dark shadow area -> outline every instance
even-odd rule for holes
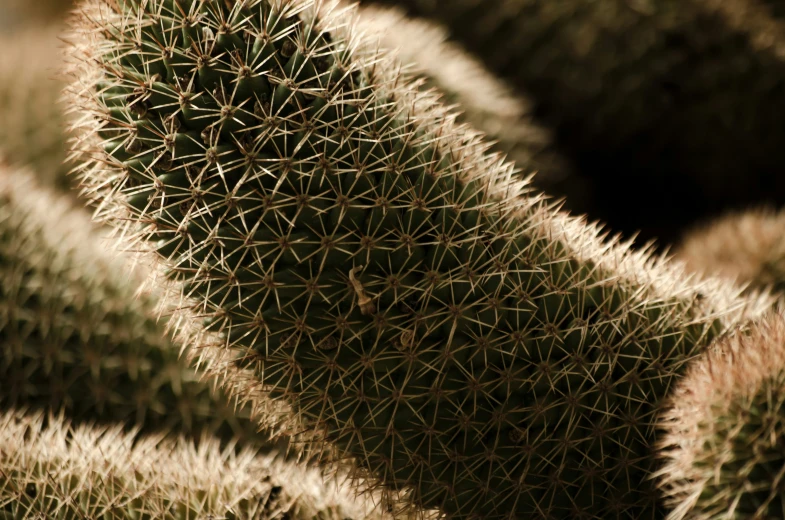
[[[769,51],[755,48],[747,33],[731,29],[720,16],[693,2],[654,2],[614,0],[584,2],[557,0],[436,0],[384,0],[388,3],[407,7],[411,14],[433,18],[449,26],[453,38],[481,57],[490,68],[533,99],[538,119],[555,131],[557,148],[575,165],[577,179],[567,180],[562,187],[556,186],[550,195],[567,196],[571,182],[587,182],[593,194],[592,198],[568,197],[566,208],[606,222],[612,230],[629,236],[638,231],[640,244],[656,237],[662,245],[675,241],[688,226],[731,209],[766,204],[781,206],[785,203],[785,65]]]

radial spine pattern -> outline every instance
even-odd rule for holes
[[[380,516],[369,514],[364,504],[354,501],[349,490],[324,481],[316,471],[303,469],[270,456],[256,456],[252,450],[223,450],[215,439],[203,438],[197,448],[191,441],[134,436],[117,427],[76,427],[61,417],[6,411],[0,414],[0,517],[11,520],[39,519],[164,520],[269,520],[285,518],[296,520],[382,520]]]
[[[337,10],[328,2],[162,0],[109,2],[90,1],[74,24],[78,75],[74,105],[86,110],[84,144],[96,157],[80,173],[99,204],[98,216],[117,225],[128,241],[155,249],[165,275],[183,290],[172,299],[206,362],[240,395],[280,399],[292,405],[298,423],[316,431],[326,443],[313,443],[328,456],[348,457],[383,489],[407,492],[412,502],[456,518],[654,518],[659,514],[655,490],[649,484],[656,408],[677,374],[713,338],[765,304],[740,298],[720,282],[694,283],[660,261],[601,239],[598,228],[556,212],[485,145],[471,128],[463,126],[428,93],[418,92],[398,70],[397,62],[363,37],[351,10]]]
[[[783,518],[785,514],[785,315],[774,315],[756,325],[749,334],[719,341],[711,353],[694,364],[675,390],[662,422],[665,433],[661,442],[666,463],[660,473],[660,483],[673,509],[669,520],[743,520]]]
[[[182,347],[165,336],[164,321],[156,322],[156,294],[136,295],[137,287],[144,278],[139,271],[129,274],[131,266],[110,250],[86,212],[72,206],[71,199],[38,185],[27,170],[0,165],[0,382],[0,404],[63,411],[76,421],[124,422],[144,430],[159,430],[198,435],[206,432],[264,446],[268,436],[257,433],[257,425],[249,419],[249,409],[235,406],[223,392],[217,391],[179,355]]]

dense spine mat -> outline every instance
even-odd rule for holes
[[[659,474],[660,482],[669,503],[673,508],[668,520],[744,520],[784,518],[785,511],[785,316],[774,315],[756,324],[750,333],[718,341],[711,352],[692,365],[670,399],[670,405],[662,420],[664,433],[660,443],[666,463]]]
[[[660,260],[601,238],[598,228],[558,212],[528,187],[470,127],[462,125],[430,95],[414,88],[392,57],[377,48],[353,13],[328,2],[290,1],[89,1],[73,22],[74,106],[92,116],[83,118],[81,144],[95,158],[80,167],[81,178],[97,203],[97,217],[113,224],[133,247],[153,249],[160,261],[161,275],[172,281],[174,316],[208,368],[224,379],[227,388],[262,407],[271,397],[291,405],[291,413],[280,419],[316,433],[302,449],[355,467],[376,488],[389,491],[389,507],[414,505],[439,509],[451,518],[657,518],[662,515],[651,476],[657,407],[682,369],[716,337],[766,308],[768,301],[738,298],[736,290],[717,281],[694,282]]]
[[[267,436],[259,433],[246,408],[238,407],[180,356],[181,346],[165,336],[164,320],[157,320],[155,294],[135,295],[143,277],[139,271],[131,273],[131,265],[111,251],[87,213],[72,205],[71,199],[39,185],[30,172],[0,164],[0,382],[0,407],[23,406],[38,409],[61,410],[77,421],[123,422],[146,431],[162,430],[194,435],[214,432],[225,440],[233,439],[259,447],[268,445]]]
[[[298,467],[269,455],[261,457],[248,449],[238,452],[221,448],[216,439],[203,438],[198,446],[185,439],[164,439],[160,436],[140,437],[115,426],[92,427],[85,425],[75,426],[60,416],[12,411],[0,412],[0,518],[7,520],[48,519],[89,520],[269,520],[287,518],[291,520],[381,520],[381,516],[368,513],[369,507],[353,498],[349,489],[325,481],[316,471]]]

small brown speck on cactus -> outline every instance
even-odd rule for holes
[[[669,399],[669,407],[662,419],[662,427],[665,431],[660,443],[665,464],[659,473],[660,484],[672,509],[669,520],[744,520],[785,518],[785,315],[773,315],[754,326],[749,333],[719,340],[710,353],[694,363]]]
[[[695,229],[686,236],[676,252],[676,257],[685,262],[690,270],[713,276],[722,276],[744,285],[753,290],[771,289],[778,293],[785,293],[785,212],[768,209],[759,209],[743,212],[734,212],[708,224]]]
[[[233,449],[222,449],[215,439],[203,437],[197,446],[185,438],[165,440],[161,435],[145,437],[131,434],[116,426],[75,426],[60,416],[12,411],[0,412],[0,519],[80,519],[125,520],[154,519],[188,520],[207,519],[240,520],[382,520],[381,516],[370,513],[370,507],[354,497],[346,487],[324,479],[319,473],[277,459],[274,455],[258,456],[249,448],[236,453]]]
[[[438,508],[450,518],[656,518],[660,512],[651,473],[657,408],[682,370],[714,338],[768,307],[769,301],[739,297],[735,288],[715,280],[691,281],[676,267],[602,237],[598,227],[556,211],[483,142],[481,136],[400,72],[400,64],[366,36],[352,9],[337,9],[334,2],[248,0],[244,1],[90,0],[73,22],[74,80],[72,105],[82,112],[80,144],[93,156],[78,172],[97,205],[97,217],[113,225],[135,247],[157,257],[169,285],[174,318],[208,369],[223,379],[227,388],[262,408],[269,401],[286,403],[292,412],[280,419],[314,433],[301,448],[329,462],[352,466],[373,488],[389,492],[387,506],[407,510]]]

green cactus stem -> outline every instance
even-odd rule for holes
[[[247,407],[236,407],[226,394],[215,389],[179,355],[182,347],[165,336],[164,320],[156,321],[156,294],[135,295],[144,277],[140,269],[133,273],[130,265],[107,248],[88,213],[72,205],[71,199],[39,185],[29,172],[0,164],[0,382],[0,407],[23,406],[38,409],[61,410],[78,421],[125,422],[131,427],[196,435],[213,432],[225,440],[233,439],[260,447],[269,445],[267,435],[259,433]]]
[[[316,471],[303,469],[272,456],[259,456],[247,449],[238,453],[230,449],[222,449],[215,439],[203,438],[198,447],[185,439],[165,439],[160,436],[142,437],[129,434],[118,427],[75,426],[60,416],[48,416],[42,413],[26,414],[11,410],[0,413],[0,518],[7,520],[39,519],[172,520],[220,519],[227,520],[269,520],[287,518],[294,520],[381,520],[380,516],[369,514],[369,507],[353,498],[347,489],[324,480]]]
[[[629,235],[636,232],[642,243],[653,238],[669,244],[679,238],[685,227],[729,207],[743,207],[759,200],[785,200],[785,184],[780,179],[785,156],[785,133],[778,121],[785,110],[785,67],[785,26],[758,0],[368,0],[407,8],[410,14],[435,19],[449,28],[451,37],[479,56],[492,72],[509,81],[531,99],[541,122],[552,128],[561,152],[575,163],[574,173],[593,187],[594,200],[582,201],[590,215]]]
[[[372,486],[389,491],[388,506],[437,508],[450,518],[657,518],[661,513],[651,480],[657,406],[683,368],[715,337],[765,309],[769,302],[737,297],[737,290],[718,281],[691,282],[676,267],[601,238],[597,227],[557,212],[484,143],[478,134],[401,75],[397,61],[364,36],[352,10],[321,2],[249,0],[239,2],[162,0],[111,2],[92,0],[73,22],[74,106],[86,113],[81,141],[94,158],[80,167],[81,178],[98,203],[97,217],[114,224],[137,249],[146,244],[158,257],[163,274],[180,289],[172,299],[178,322],[209,370],[223,377],[227,388],[260,406],[270,398],[288,403],[295,415],[281,418],[316,432],[304,450],[355,465]],[[400,491],[408,502],[396,503]]]
[[[711,352],[691,366],[670,399],[670,405],[662,420],[663,436],[661,441],[662,455],[666,462],[659,475],[667,500],[673,507],[669,520],[743,520],[785,518],[785,318],[778,314],[761,321],[747,334],[719,340]]]
[[[556,152],[552,133],[535,121],[530,101],[514,92],[507,84],[494,77],[485,66],[456,43],[449,41],[446,29],[428,20],[408,17],[401,9],[372,6],[362,6],[359,11],[362,25],[373,35],[377,35],[382,46],[396,52],[400,60],[417,78],[422,80],[424,88],[433,88],[440,95],[442,103],[456,107],[461,122],[466,122],[487,135],[488,140],[495,143],[491,150],[503,152],[526,175],[534,173],[533,185],[547,194],[554,193],[566,196],[571,208],[575,211],[581,199],[592,197],[590,185],[574,174],[568,162]]]

